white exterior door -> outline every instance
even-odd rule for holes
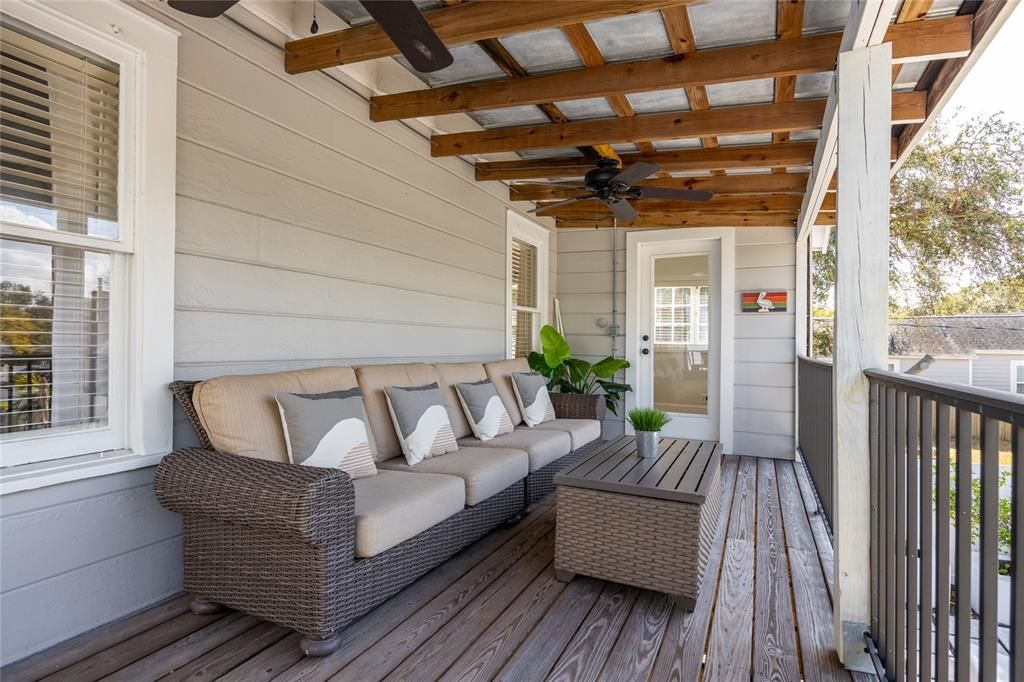
[[[732,438],[732,370],[734,274],[733,269],[733,233],[731,229],[702,230],[687,229],[652,232],[632,232],[627,235],[627,358],[631,364],[626,376],[634,391],[627,395],[627,409],[637,406],[653,406],[668,413],[672,422],[662,431],[667,436],[720,440],[729,452]],[[632,432],[627,420],[626,431]]]

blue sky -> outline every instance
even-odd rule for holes
[[[1019,2],[1012,14],[955,93],[943,111],[944,116],[950,116],[960,107],[966,116],[987,115],[1003,111],[1007,119],[1024,123],[1024,90],[1020,86],[1020,70],[1024,63],[1024,9]]]

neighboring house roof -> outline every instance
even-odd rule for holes
[[[889,354],[895,356],[910,356],[928,354],[935,356],[968,356],[977,351],[1018,350],[1024,354],[1024,314],[929,316],[892,319],[889,323]]]

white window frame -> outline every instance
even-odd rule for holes
[[[1024,391],[1018,391],[1017,386],[1019,382],[1018,377],[1018,373],[1023,366],[1024,368],[1024,360],[1018,360],[1016,361],[1010,361],[1010,382],[1009,391],[1017,395],[1024,395]]]
[[[513,358],[514,342],[512,327],[512,314],[515,309],[528,310],[536,314],[536,319],[540,326],[549,323],[550,296],[549,291],[550,230],[532,221],[512,209],[507,210],[506,250],[506,277],[505,281],[506,297],[505,322],[505,358]],[[537,309],[528,309],[514,306],[512,299],[512,253],[513,239],[529,244],[537,248]],[[539,326],[532,332],[533,350],[539,350]]]
[[[891,372],[897,373],[901,373],[901,360],[897,358],[889,358],[887,361],[887,370]]]
[[[668,307],[674,308],[684,306],[674,304],[667,306],[657,304],[657,289],[690,289],[690,299],[688,304],[690,315],[690,322],[686,328],[689,339],[678,342],[672,342],[658,341],[656,334],[658,326],[667,326],[654,324],[656,345],[679,346],[686,346],[696,351],[708,349],[708,339],[701,343],[694,340],[694,336],[699,336],[701,305],[699,289],[706,288],[710,292],[709,285],[672,285],[656,286],[654,298],[655,315],[654,320],[656,320],[657,309]],[[710,294],[706,306],[708,313],[708,320],[710,320]],[[666,325],[674,328],[677,325]]]
[[[71,1],[6,0],[2,13],[24,24],[119,64],[119,101],[118,240],[71,234],[10,223],[0,223],[0,236],[71,245],[112,253],[109,417],[107,427],[68,433],[38,432],[4,440],[0,474],[0,495],[154,464],[172,448],[173,408],[167,385],[173,378],[173,334],[177,54],[178,33],[156,20],[120,2],[86,3]]]

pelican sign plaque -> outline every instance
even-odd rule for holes
[[[746,313],[783,313],[787,311],[788,296],[786,291],[752,291],[752,292],[741,292],[741,312]]]

